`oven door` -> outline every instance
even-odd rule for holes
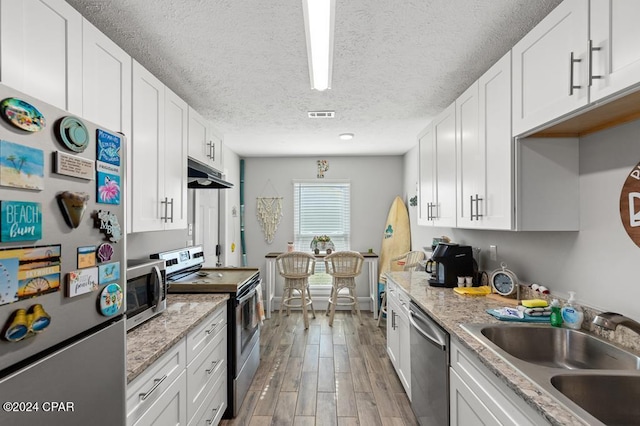
[[[248,284],[239,291],[236,296],[236,361],[236,376],[246,361],[259,335],[259,330],[260,324],[257,307],[258,297],[256,286],[260,283],[260,279]]]

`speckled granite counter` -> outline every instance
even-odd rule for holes
[[[167,310],[161,314],[127,333],[127,384],[132,381],[176,343],[210,314],[229,300],[229,294],[210,294],[169,294],[167,298]]]
[[[413,271],[409,272],[391,272],[386,275],[406,291],[410,298],[425,310],[438,323],[450,333],[452,339],[456,339],[464,346],[476,354],[481,362],[509,387],[513,390],[552,424],[565,426],[572,425],[587,425],[547,393],[526,378],[514,368],[460,327],[463,323],[500,323],[500,321],[487,314],[485,309],[501,307],[500,302],[483,297],[465,296],[458,295],[453,289],[430,287],[427,282],[427,274],[423,272]]]

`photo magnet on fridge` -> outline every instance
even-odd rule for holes
[[[13,301],[25,299],[57,291],[60,287],[61,255],[61,245],[49,245],[32,247],[12,248],[0,250],[0,262],[4,267],[5,276],[11,277],[6,282],[0,281],[0,293],[2,297],[3,303],[9,303]],[[4,268],[0,267],[0,277]]]

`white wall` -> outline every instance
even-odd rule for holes
[[[433,236],[448,235],[456,242],[473,245],[482,248],[482,266],[488,270],[497,268],[499,262],[490,262],[487,253],[490,244],[498,245],[498,260],[506,262],[522,281],[544,284],[561,297],[565,297],[568,291],[576,291],[578,300],[583,303],[599,309],[617,311],[640,321],[640,279],[637,264],[640,260],[640,250],[627,235],[622,225],[619,212],[619,198],[623,183],[632,169],[640,160],[640,121],[636,121],[580,138],[580,207],[580,232],[529,232],[483,231],[420,227],[416,226],[416,207],[409,207],[414,247],[430,246]],[[416,192],[418,152],[416,148],[405,155],[404,198],[413,197]]]
[[[316,179],[317,171],[317,160],[324,159],[329,160],[329,169],[325,174],[325,179],[349,179],[351,183],[351,232],[351,249],[358,251],[366,251],[371,247],[377,254],[380,249],[384,227],[389,208],[394,198],[401,194],[403,173],[402,156],[381,156],[377,157],[319,157],[297,158],[249,158],[245,160],[245,224],[248,265],[260,267],[262,276],[265,277],[265,255],[270,252],[286,252],[287,242],[293,240],[293,190],[292,179]],[[268,245],[256,216],[256,197],[283,197],[283,214],[273,242]],[[279,286],[276,286],[276,296],[280,293]]]
[[[221,219],[221,229],[219,238],[223,253],[222,261],[224,266],[241,266],[241,254],[242,252],[240,234],[240,160],[237,154],[224,146],[224,169],[225,179],[229,182],[233,183],[234,187],[230,189],[220,190],[220,207],[219,211]],[[232,251],[232,244],[236,245]]]

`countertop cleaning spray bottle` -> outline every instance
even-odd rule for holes
[[[575,292],[570,291],[568,300],[562,308],[561,313],[562,319],[566,327],[573,329],[580,329],[584,318],[584,314],[580,308],[575,305]]]
[[[557,327],[561,327],[562,325],[562,318],[560,304],[558,300],[557,299],[553,299],[550,305],[551,307],[550,321],[552,326]]]

